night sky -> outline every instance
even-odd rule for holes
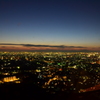
[[[42,50],[49,51],[100,51],[100,0],[0,0],[0,50],[17,51],[17,50],[26,51]]]

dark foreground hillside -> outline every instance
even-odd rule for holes
[[[10,100],[8,99],[13,100],[21,100],[25,99],[30,100],[38,100],[42,98],[47,99],[48,95],[48,93],[47,95],[45,91],[42,91],[44,90],[32,84],[6,84],[8,85],[3,85],[0,87],[0,91],[1,95],[0,94],[1,98],[0,96],[1,99],[0,100]]]
[[[6,85],[4,84],[0,86],[0,100],[25,100],[23,99],[30,100],[43,100],[41,99],[46,100],[100,100],[100,90],[96,91],[89,92],[85,93],[77,93],[69,92],[71,93],[64,92],[60,92],[54,95],[44,92],[46,91],[37,86],[32,84],[6,84]]]

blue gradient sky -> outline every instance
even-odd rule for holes
[[[67,47],[66,50],[74,50],[76,45],[77,46],[88,47],[86,48],[81,49],[84,50],[95,50],[100,51],[100,0],[0,0],[0,13],[1,11],[0,20],[0,49],[2,50],[6,49],[6,50],[13,46],[13,47],[17,49],[21,48],[21,50],[31,50],[32,48],[36,49],[36,47],[32,46],[28,46],[27,49],[21,45],[19,44],[25,44],[44,45],[50,45],[58,46],[62,45],[67,46],[73,46],[75,47],[70,49]],[[38,47],[38,50],[45,50],[44,46],[43,48]],[[54,49],[54,48],[50,47],[49,50]],[[9,45],[7,44],[11,43],[14,45]],[[60,49],[56,47],[55,50]],[[79,50],[81,50],[79,47],[78,51]],[[13,50],[12,48],[9,50]],[[17,43],[17,48],[16,46]]]

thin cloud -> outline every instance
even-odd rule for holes
[[[77,46],[70,46],[60,45],[56,46],[58,45],[40,45],[28,44],[18,44],[6,43],[1,43],[0,45],[21,45],[27,47],[50,47],[63,48],[85,48],[87,47]]]
[[[33,47],[54,47],[63,48],[67,46],[61,45],[58,46],[54,45],[35,45],[29,44],[25,44],[22,46]]]
[[[8,43],[0,43],[0,45],[20,45],[22,44],[18,44]]]
[[[71,46],[59,45],[40,45],[28,44],[19,44],[7,43],[0,43],[0,45],[19,45],[27,47],[48,47],[61,48],[85,48],[87,47],[79,46]]]

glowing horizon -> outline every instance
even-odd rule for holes
[[[27,51],[31,51],[34,50],[32,51],[38,50],[42,51],[40,50],[45,50],[48,51],[49,50],[54,51],[52,50],[57,51],[100,51],[100,47],[91,47],[77,46],[73,46],[59,45],[41,45],[27,44],[13,44],[7,43],[5,44],[0,44],[0,50],[4,50],[2,51],[8,50],[13,51],[14,50],[18,51],[16,50],[22,50],[23,52],[23,50]]]

